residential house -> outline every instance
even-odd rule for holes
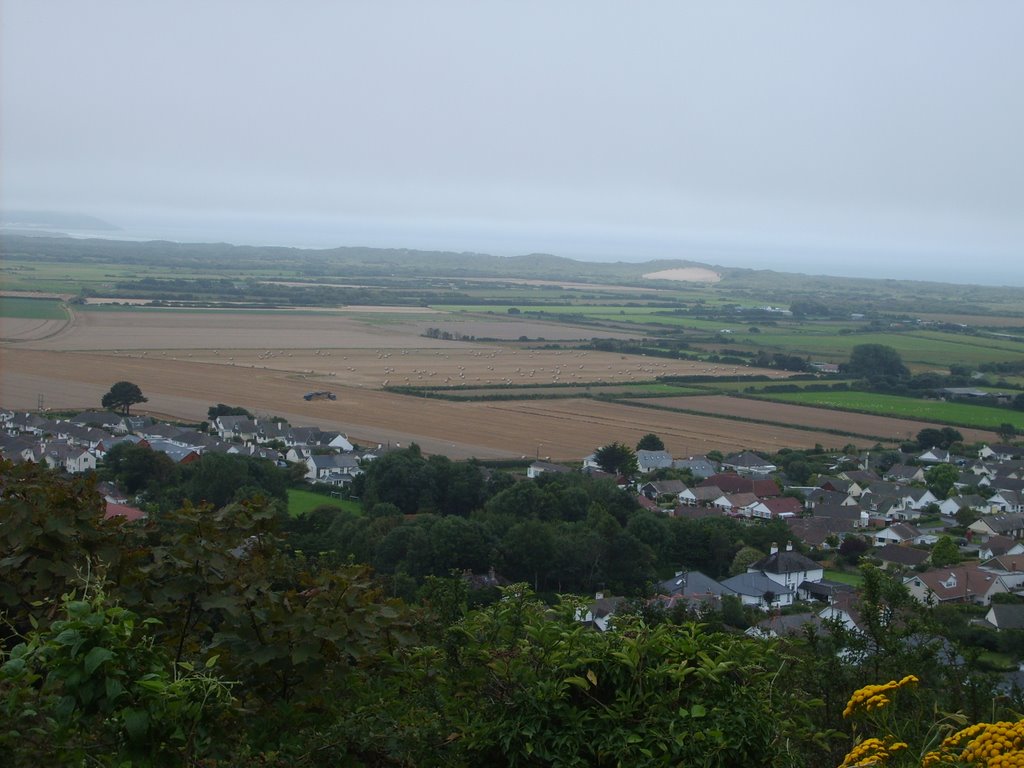
[[[116,503],[107,501],[105,506],[104,519],[108,520],[114,518],[123,518],[128,521],[132,522],[146,517],[146,513],[142,510],[126,504]]]
[[[779,487],[771,478],[746,477],[735,473],[718,473],[703,480],[698,486],[716,486],[726,493],[752,493],[761,498],[767,498],[782,495]]]
[[[729,469],[740,474],[749,475],[767,475],[778,470],[777,466],[750,451],[743,451],[726,457],[720,465],[725,469]]]
[[[747,568],[748,573],[760,573],[775,582],[779,585],[795,591],[803,582],[820,582],[824,576],[824,570],[820,563],[814,561],[798,552],[793,550],[792,544],[788,542],[784,550],[780,550],[777,546],[773,545],[769,555],[754,563]]]
[[[212,426],[222,440],[239,440],[243,442],[255,440],[258,430],[258,425],[256,420],[249,416],[243,415],[222,415],[214,419]]]
[[[0,436],[0,456],[14,463],[21,463],[26,461],[37,462],[41,459],[41,446],[37,443],[21,437],[6,435]]]
[[[983,544],[979,545],[978,557],[984,561],[995,557],[999,557],[1005,555],[1019,555],[1024,554],[1024,544],[1009,536],[990,536]]]
[[[655,500],[662,497],[671,496],[677,501],[681,493],[687,490],[686,484],[679,480],[666,480],[664,481],[653,481],[643,484],[640,488],[640,493],[644,496],[649,499]]]
[[[1024,604],[1006,604],[994,603],[984,618],[989,624],[997,630],[1024,630]]]
[[[804,637],[809,630],[819,635],[824,632],[822,620],[816,612],[795,614],[774,614],[744,631],[747,636],[769,639],[784,637]]]
[[[978,457],[983,460],[993,460],[1001,462],[1007,462],[1024,455],[1024,448],[1019,447],[1006,444],[997,444],[987,445],[982,446],[978,453]]]
[[[542,461],[535,461],[528,467],[526,475],[529,479],[534,479],[545,473],[558,474],[568,473],[572,471],[569,467],[563,465]]]
[[[27,434],[38,437],[48,434],[52,435],[56,434],[56,422],[32,413],[16,413],[7,420],[7,430],[9,434]]]
[[[655,596],[652,600],[668,610],[683,601],[690,609],[708,606],[717,606],[722,596],[733,593],[717,581],[698,571],[677,571],[674,577],[654,585]]]
[[[805,507],[809,510],[813,510],[819,506],[857,506],[859,502],[852,496],[834,491],[819,488],[815,488],[805,494]]]
[[[328,454],[321,455],[315,454],[306,459],[307,471],[304,477],[313,482],[327,483],[334,485],[347,485],[356,476],[362,472],[357,459],[350,455]]]
[[[930,557],[930,552],[906,545],[895,543],[889,543],[879,547],[870,554],[882,562],[882,567],[886,570],[910,570],[922,565],[927,562]]]
[[[673,517],[677,517],[689,520],[696,520],[708,517],[721,517],[723,513],[717,508],[706,506],[695,506],[687,504],[679,504],[675,508],[669,515]]]
[[[824,476],[819,478],[817,487],[827,491],[830,491],[841,494],[847,497],[858,498],[863,494],[864,490],[857,482],[839,477],[828,476]]]
[[[105,481],[96,484],[96,491],[103,497],[105,501],[111,504],[117,504],[124,505],[128,503],[129,499],[128,494],[114,483]]]
[[[866,469],[860,469],[856,470],[848,470],[839,472],[838,477],[857,483],[863,490],[877,482],[881,481],[881,477],[877,473],[872,470]]]
[[[925,488],[915,488],[907,491],[902,495],[904,508],[918,512],[922,511],[927,507],[934,504],[937,505],[939,500],[931,491]]]
[[[912,483],[923,483],[925,480],[925,472],[923,467],[917,466],[910,466],[902,464],[896,464],[889,469],[884,475],[884,479],[904,485],[908,485]]]
[[[817,613],[823,621],[837,621],[846,629],[853,632],[863,632],[865,627],[864,618],[860,608],[860,596],[855,592],[840,592],[835,594],[829,605]]]
[[[766,520],[799,516],[803,511],[803,506],[799,500],[791,497],[777,497],[768,499],[759,500],[757,504],[749,508],[751,517]]]
[[[714,463],[704,456],[697,456],[684,459],[674,460],[672,466],[676,469],[688,469],[696,479],[703,479],[709,477],[718,471]]]
[[[857,529],[848,521],[833,518],[793,517],[785,520],[795,540],[801,541],[808,546],[816,548],[827,549],[831,548],[829,542],[833,540],[838,543],[850,535],[855,535]]]
[[[751,509],[760,501],[757,496],[751,493],[737,493],[733,494],[727,494],[714,501],[713,505],[723,510],[725,513],[733,515],[741,515],[747,517],[751,517]]]
[[[984,498],[976,494],[965,495],[953,496],[943,500],[938,503],[940,514],[947,516],[954,516],[963,509],[972,509],[976,511],[980,514],[995,514]]]
[[[69,421],[58,421],[57,426],[56,437],[60,440],[64,440],[73,445],[93,451],[102,443],[110,440],[114,437],[112,433],[104,429],[80,425]]]
[[[284,441],[288,447],[296,446],[321,447],[320,439],[321,435],[321,431],[319,427],[311,426],[302,426],[298,427],[290,427],[284,437]]]
[[[154,423],[155,420],[147,416],[138,415],[134,416],[122,416],[120,420],[113,428],[113,432],[117,434],[139,434]]]
[[[990,536],[1006,536],[1019,540],[1024,534],[1024,514],[999,514],[984,516],[967,527],[972,536],[977,537],[984,543]]]
[[[659,451],[645,450],[641,449],[636,451],[637,464],[640,472],[646,474],[659,469],[664,469],[671,468],[673,464],[673,460],[670,454],[664,450]]]
[[[996,490],[987,500],[990,509],[997,510],[1002,513],[1020,513],[1024,512],[1024,500],[1019,492],[1010,490]]]
[[[869,512],[858,504],[847,505],[819,504],[814,507],[813,516],[817,518],[833,518],[845,521],[855,528],[866,528],[869,520]]]
[[[716,486],[699,486],[686,489],[679,494],[679,499],[681,504],[692,506],[708,506],[714,503],[714,501],[724,496],[723,490]]]
[[[102,411],[88,410],[75,415],[69,419],[70,422],[82,426],[98,427],[110,432],[114,431],[122,421],[123,417],[110,411]]]
[[[933,569],[906,577],[903,583],[914,598],[923,603],[972,603],[986,605],[990,604],[993,595],[1010,591],[1001,577],[972,564]]]
[[[953,458],[948,450],[933,447],[923,452],[916,457],[917,461],[926,464],[952,463]]]
[[[1024,583],[1024,556],[1018,555],[1003,555],[982,562],[980,566],[983,570],[999,575],[1010,590],[1019,590]]]
[[[166,440],[148,440],[150,449],[163,453],[176,464],[182,465],[186,465],[199,460],[201,454],[195,448]]]
[[[42,457],[48,466],[53,469],[57,469],[72,474],[77,474],[96,469],[96,457],[87,450],[79,447],[73,446],[65,442],[52,441],[46,443]]]
[[[609,630],[616,609],[625,601],[625,597],[615,597],[607,596],[602,592],[597,592],[594,600],[581,609],[577,615],[577,620],[592,628],[603,632]]]
[[[343,433],[337,432],[322,432],[320,439],[321,444],[342,452],[350,452],[354,450],[354,446]]]
[[[902,545],[920,544],[924,543],[924,535],[921,530],[908,523],[897,523],[873,534],[874,546],[880,548],[891,544]]]
[[[721,582],[722,586],[739,596],[743,605],[755,606],[766,611],[788,606],[793,603],[795,595],[795,589],[783,585],[759,572],[747,572],[729,578]]]

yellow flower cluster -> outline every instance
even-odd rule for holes
[[[868,712],[885,706],[890,703],[889,694],[905,686],[918,683],[918,678],[913,675],[907,675],[899,681],[892,680],[887,683],[866,686],[854,692],[846,706],[843,713],[843,717],[849,717],[860,709]]]
[[[1008,768],[1012,766],[1024,767],[1024,719],[1015,722],[1003,721],[992,723],[977,723],[961,730],[944,739],[939,748],[926,754],[922,760],[922,768],[927,768],[949,762],[993,768]]]
[[[902,749],[906,749],[908,745],[904,742],[891,741],[874,738],[868,738],[856,745],[846,756],[839,768],[865,768],[884,765],[892,754]]]

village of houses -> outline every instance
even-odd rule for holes
[[[791,539],[773,545],[767,556],[749,566],[746,572],[718,581],[696,571],[682,571],[655,586],[655,599],[665,606],[715,604],[726,594],[765,612],[766,618],[749,631],[771,637],[835,618],[854,630],[860,622],[855,587],[826,579],[823,565],[798,550],[826,552],[837,549],[847,537],[858,537],[870,543],[869,558],[899,575],[910,595],[924,603],[970,603],[990,607],[984,621],[996,630],[1024,629],[1024,603],[992,602],[995,594],[1024,592],[1024,463],[1019,446],[983,445],[974,458],[955,457],[940,449],[908,455],[884,472],[875,471],[869,454],[837,456],[829,475],[819,476],[815,485],[783,488],[777,482],[778,468],[755,453],[742,451],[715,462],[703,456],[676,459],[666,451],[636,451],[640,477],[629,485],[642,507],[677,517],[729,516],[750,521],[784,520]],[[343,489],[388,447],[360,451],[341,433],[244,416],[219,416],[203,431],[158,421],[146,416],[124,416],[108,411],[88,411],[60,419],[0,409],[0,457],[13,462],[32,461],[69,474],[91,472],[113,446],[126,442],[162,452],[177,463],[190,463],[209,451],[265,458],[282,466],[303,463],[307,482]],[[948,528],[957,527],[956,514],[967,507],[978,517],[957,540],[963,560],[955,566],[930,567],[930,549]],[[960,473],[950,498],[938,499],[923,485],[927,469],[942,463],[955,465]],[[581,618],[599,629],[608,629],[623,598],[599,594]],[[122,515],[132,520],[145,514],[111,483],[100,483],[109,516]],[[583,459],[581,468],[537,460],[526,471],[527,479],[554,472],[602,474],[593,454]],[[697,482],[646,479],[661,469],[687,469]],[[925,514],[929,525],[916,525]],[[794,605],[809,608],[797,614]]]

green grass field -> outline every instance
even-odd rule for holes
[[[288,489],[288,514],[293,517],[308,513],[321,506],[329,506],[361,515],[361,508],[358,502],[330,497],[310,491],[298,489]]]
[[[972,365],[988,362],[1004,361],[1024,357],[1024,346],[1008,340],[995,340],[959,334],[880,333],[816,334],[764,332],[758,334],[734,335],[733,340],[754,343],[767,348],[785,350],[790,353],[845,360],[855,346],[863,344],[880,344],[894,348],[908,366],[923,365],[946,368],[951,361]]]
[[[1006,422],[1024,430],[1024,412],[987,406],[924,400],[906,397],[852,391],[848,392],[812,392],[760,394],[755,396],[767,400],[839,410],[860,412],[944,424],[985,429],[995,429]]]
[[[67,319],[68,315],[61,302],[56,300],[44,299],[0,297],[0,317],[48,320],[52,319],[59,320]]]
[[[857,587],[862,586],[863,578],[859,572],[842,571],[830,569],[824,570],[824,578],[832,581],[851,585]]]

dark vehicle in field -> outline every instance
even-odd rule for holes
[[[307,393],[303,396],[306,401],[327,399],[328,400],[336,400],[337,398],[333,392],[327,391],[316,391]]]

